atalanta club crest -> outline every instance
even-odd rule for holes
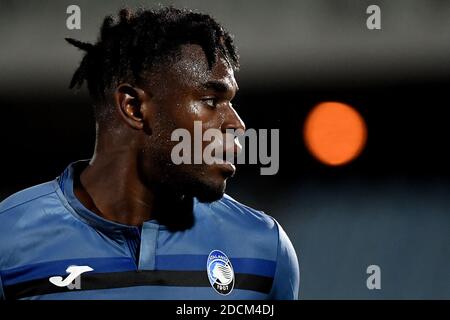
[[[207,266],[207,271],[209,280],[211,285],[215,290],[218,293],[222,295],[228,295],[233,289],[235,280],[233,268],[231,262],[226,255],[222,252],[218,250],[214,250],[208,255]]]

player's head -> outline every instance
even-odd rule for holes
[[[220,129],[224,134],[226,129],[244,129],[244,124],[230,104],[238,88],[233,74],[239,67],[238,56],[231,37],[215,20],[208,15],[172,8],[165,8],[157,10],[144,10],[133,12],[127,9],[121,10],[117,19],[106,17],[103,23],[98,41],[94,44],[83,43],[72,39],[66,41],[87,52],[72,78],[71,87],[80,87],[85,80],[93,101],[97,127],[97,139],[96,152],[130,157],[130,165],[136,165],[141,181],[155,191],[162,190],[197,197],[202,201],[212,201],[222,197],[227,179],[234,174],[234,168],[228,165],[185,164],[174,165],[171,159],[172,148],[179,142],[171,141],[172,130],[183,127],[194,135],[194,121],[202,121],[202,131],[211,128]]]

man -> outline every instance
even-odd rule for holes
[[[202,130],[217,129],[225,134],[227,129],[245,129],[244,124],[230,103],[238,89],[233,73],[239,66],[238,57],[230,35],[210,16],[172,8],[133,12],[126,9],[120,11],[118,22],[109,16],[104,20],[98,42],[93,45],[70,39],[66,41],[87,52],[72,79],[71,87],[80,86],[85,80],[94,104],[97,134],[94,155],[90,160],[74,162],[55,180],[18,192],[0,204],[0,258],[1,296],[7,299],[297,299],[299,272],[296,254],[285,232],[273,218],[241,204],[224,194],[227,179],[234,174],[235,168],[230,162],[219,164],[174,164],[170,156],[175,143],[171,138],[172,131],[181,128],[194,132],[194,121],[201,121]],[[239,147],[234,144],[223,151],[237,154]]]

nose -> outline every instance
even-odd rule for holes
[[[222,130],[224,133],[227,129],[231,129],[236,130],[240,129],[244,131],[246,130],[245,124],[236,111],[230,104],[227,109],[224,121],[222,125]]]

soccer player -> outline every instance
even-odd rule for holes
[[[55,180],[26,189],[11,196],[0,204],[0,294],[3,299],[297,299],[299,283],[299,268],[294,248],[280,225],[270,216],[241,204],[224,193],[227,179],[234,174],[235,168],[231,163],[217,164],[174,164],[171,160],[171,151],[176,142],[171,141],[171,133],[180,127],[193,132],[194,121],[201,121],[203,129],[244,129],[244,124],[230,103],[238,89],[233,73],[239,68],[238,56],[231,36],[209,15],[171,8],[157,10],[120,11],[118,19],[105,17],[97,43],[90,44],[71,39],[66,40],[86,53],[72,79],[71,87],[77,87],[86,82],[93,101],[96,121],[96,143],[93,158],[72,163]],[[240,148],[233,144],[233,153]]]

